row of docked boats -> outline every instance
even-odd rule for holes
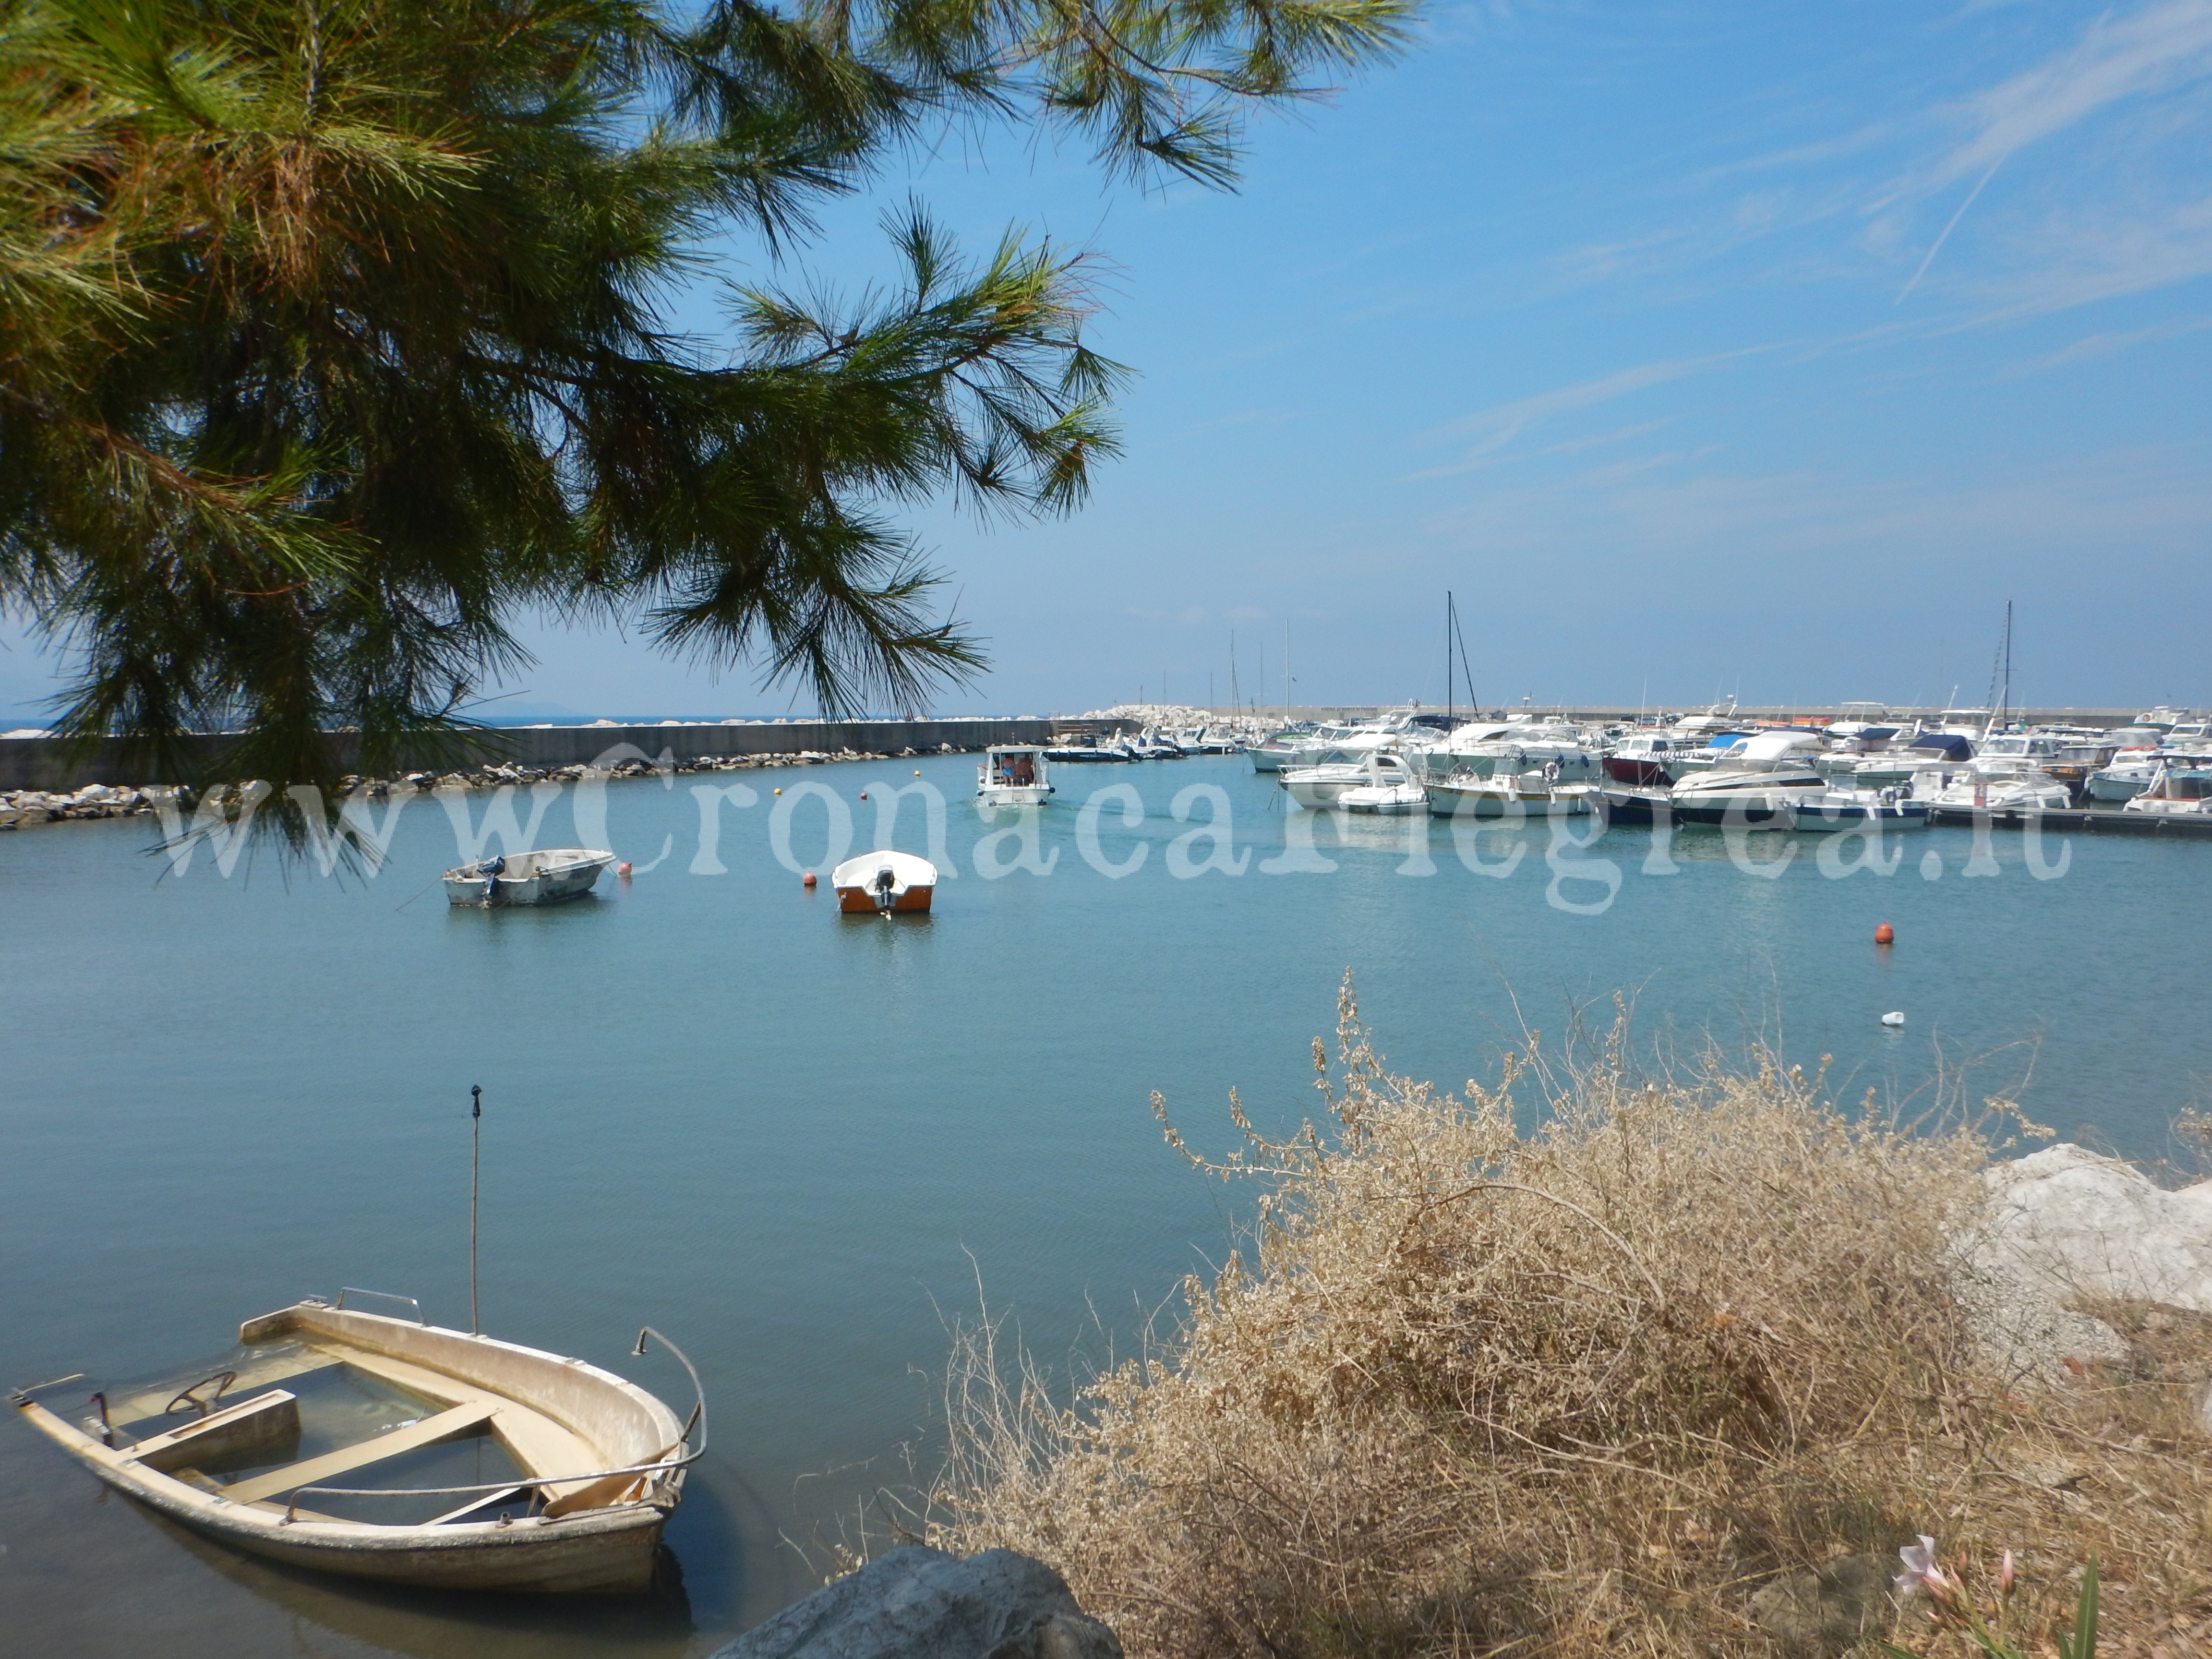
[[[2102,805],[2142,814],[2212,815],[2212,729],[2196,718],[2106,730],[2003,724],[1984,710],[1948,709],[1932,721],[1889,722],[1874,705],[1847,705],[1845,717],[1819,726],[1762,726],[1720,707],[1659,725],[1599,727],[1539,716],[1445,723],[1431,712],[1399,709],[1371,720],[1285,728],[1251,750],[1255,770],[1273,773],[1294,802],[1313,810],[1492,817],[1528,811],[1577,814],[1601,809],[1616,823],[1666,821],[1827,830],[1881,822],[1910,828],[1942,809],[2013,814]]]

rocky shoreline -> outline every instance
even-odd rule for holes
[[[927,750],[908,748],[885,752],[848,749],[660,760],[630,759],[607,769],[580,764],[549,768],[506,763],[442,774],[417,770],[392,780],[349,776],[341,780],[342,795],[382,799],[397,791],[487,790],[549,781],[568,783],[605,779],[774,769],[830,763],[916,758],[927,755],[973,752],[947,743]],[[164,804],[188,812],[198,805],[201,794],[186,785],[113,786],[93,784],[70,793],[29,790],[0,793],[0,833],[52,823],[157,814]]]

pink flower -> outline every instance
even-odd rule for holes
[[[2016,1569],[2013,1553],[2008,1548],[2002,1553],[1998,1581],[2000,1595],[2009,1595],[2016,1580]]]
[[[1895,1576],[1893,1582],[1899,1594],[1909,1594],[1922,1587],[1939,1601],[1948,1598],[1957,1589],[1956,1582],[1942,1571],[1937,1562],[1936,1540],[1921,1534],[1917,1546],[1900,1547],[1899,1553],[1907,1571]]]

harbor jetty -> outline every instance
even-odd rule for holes
[[[680,767],[702,761],[799,762],[802,757],[866,757],[978,750],[994,744],[1056,742],[1073,734],[1126,730],[1127,722],[1023,717],[928,720],[677,721],[483,727],[471,735],[480,764],[450,775],[463,783],[480,769],[533,768],[540,777],[569,767],[611,766],[622,758],[643,757],[652,763]],[[0,793],[76,793],[94,787],[128,793],[178,785],[187,779],[150,775],[143,750],[115,738],[89,744],[41,734],[0,737]],[[222,759],[235,740],[222,733],[183,738],[179,750],[198,777],[220,776]],[[426,758],[404,771],[431,763]]]

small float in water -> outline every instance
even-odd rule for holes
[[[526,1592],[639,1593],[651,1587],[664,1523],[680,1499],[685,1469],[705,1451],[703,1395],[684,1423],[646,1390],[586,1362],[474,1334],[348,1308],[313,1297],[242,1325],[242,1353],[200,1382],[122,1396],[92,1395],[99,1413],[74,1425],[33,1398],[50,1383],[10,1395],[21,1415],[82,1461],[100,1480],[175,1522],[233,1547],[293,1565],[433,1588]],[[489,1438],[513,1470],[490,1483],[374,1486],[373,1471],[410,1455],[477,1436]]]
[[[842,912],[855,914],[929,912],[938,872],[933,863],[915,855],[886,849],[859,855],[837,865],[830,876]]]
[[[579,897],[591,891],[601,872],[615,861],[612,851],[578,848],[536,850],[492,858],[447,871],[443,878],[449,902],[453,906],[498,907],[550,904]]]

